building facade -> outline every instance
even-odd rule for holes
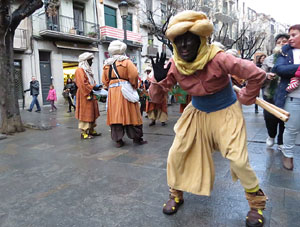
[[[100,54],[100,64],[101,72],[106,59],[110,57],[108,50],[109,43],[114,40],[120,40],[126,42],[127,46],[126,54],[132,61],[137,67],[139,72],[141,71],[141,50],[143,46],[143,42],[142,37],[140,33],[139,18],[138,10],[139,6],[138,1],[128,1],[128,14],[126,20],[126,28],[124,28],[123,20],[121,17],[119,6],[120,1],[110,0],[103,1],[97,1],[98,17],[99,24],[100,28],[100,41],[101,45],[99,46]],[[124,40],[125,35],[123,30],[126,29],[126,34],[127,38],[128,39]]]
[[[96,81],[100,81],[99,52],[99,28],[95,0],[80,0],[76,1],[68,0],[61,0],[54,13],[48,10],[48,1],[44,1],[44,7],[36,11],[31,17],[27,19],[28,29],[27,36],[28,42],[28,46],[26,50],[15,55],[16,62],[15,65],[22,65],[23,88],[28,88],[32,76],[35,76],[40,83],[40,91],[39,100],[42,105],[50,104],[46,100],[50,85],[53,84],[57,92],[59,103],[64,101],[62,94],[65,82],[69,78],[74,79],[75,70],[78,66],[78,56],[86,51],[93,52],[95,56],[93,66]],[[31,100],[29,93],[25,94],[25,103],[29,104]]]
[[[19,99],[23,101],[23,90],[27,89],[33,75],[40,81],[41,86],[39,100],[42,105],[48,104],[46,99],[50,84],[54,84],[60,103],[64,100],[61,94],[67,78],[73,78],[78,64],[78,56],[85,51],[93,52],[95,56],[93,67],[96,81],[101,83],[101,77],[104,61],[109,57],[108,46],[111,41],[118,39],[124,41],[124,25],[120,13],[119,5],[120,1],[116,0],[60,0],[58,5],[53,7],[49,11],[49,0],[44,0],[44,6],[22,22],[16,30],[14,42],[16,83]],[[274,36],[278,33],[287,31],[288,26],[277,22],[269,16],[249,8],[243,0],[179,0],[175,1],[157,0],[127,0],[128,6],[128,15],[126,19],[126,42],[128,46],[126,53],[136,65],[142,78],[146,66],[151,66],[150,57],[155,56],[157,52],[165,51],[169,59],[172,54],[171,50],[157,38],[156,34],[160,32],[170,10],[181,11],[191,9],[205,12],[214,25],[215,31],[210,40],[222,42],[226,46],[232,44],[239,36],[243,28],[250,24],[250,29],[245,36],[249,36],[255,32],[261,32],[260,35],[265,37],[263,44],[257,51],[269,54],[274,47]],[[25,105],[29,104],[31,100],[29,93],[25,93]],[[238,48],[236,44],[232,48]],[[148,16],[150,11],[152,16]]]

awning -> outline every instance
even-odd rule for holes
[[[79,50],[84,50],[88,51],[97,52],[99,51],[97,47],[81,43],[72,43],[60,41],[56,41],[55,44],[58,48],[66,49]]]

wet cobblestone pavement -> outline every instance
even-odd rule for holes
[[[68,227],[87,227],[110,226],[142,227],[187,226],[236,227],[245,226],[245,217],[248,211],[248,205],[242,188],[239,182],[232,182],[228,162],[217,152],[213,153],[216,172],[216,177],[213,191],[210,197],[201,196],[185,193],[185,203],[174,216],[167,216],[162,213],[162,206],[168,197],[168,187],[166,183],[166,164],[168,152],[174,136],[173,127],[180,114],[178,105],[169,106],[169,119],[167,126],[163,127],[159,124],[149,128],[150,121],[144,117],[144,137],[149,143],[143,146],[133,145],[129,139],[125,138],[126,145],[120,149],[116,148],[110,138],[109,127],[105,125],[106,115],[102,104],[100,117],[97,121],[97,129],[103,135],[92,140],[82,141],[77,128],[77,121],[74,117],[74,113],[68,114],[64,106],[60,106],[58,112],[50,113],[46,106],[41,113],[22,111],[22,117],[27,127],[26,132],[10,136],[0,141],[0,227],[51,227],[55,226]],[[244,107],[244,114],[247,124],[249,157],[251,165],[259,177],[261,186],[269,198],[265,212],[266,226],[277,227],[300,227],[300,148],[298,145],[294,163],[294,171],[286,171],[281,164],[282,156],[276,145],[271,149],[267,149],[265,143],[267,136],[261,108],[259,114],[254,114],[254,106]]]

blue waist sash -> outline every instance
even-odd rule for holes
[[[227,86],[220,91],[216,92],[215,94],[203,96],[192,96],[192,105],[199,110],[207,113],[214,112],[219,110],[224,109],[233,104],[237,101],[236,93],[233,90],[231,82],[229,82]]]

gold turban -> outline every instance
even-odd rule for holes
[[[221,49],[214,45],[207,45],[207,37],[211,35],[213,31],[213,25],[204,13],[189,10],[178,13],[171,19],[166,32],[166,37],[172,42],[174,49],[174,55],[173,57],[176,67],[180,73],[186,75],[192,75],[195,71],[203,69],[207,62],[214,58],[214,57]],[[192,62],[187,62],[180,58],[175,44],[174,43],[175,38],[186,33],[186,32],[190,32],[200,37],[201,42],[196,59]]]
[[[211,35],[213,31],[213,24],[209,21],[204,13],[190,10],[188,10],[179,13],[172,18],[168,26],[166,33],[167,38],[172,42],[174,42],[174,40],[177,36],[182,35],[188,31],[192,33],[201,37],[207,37]]]

